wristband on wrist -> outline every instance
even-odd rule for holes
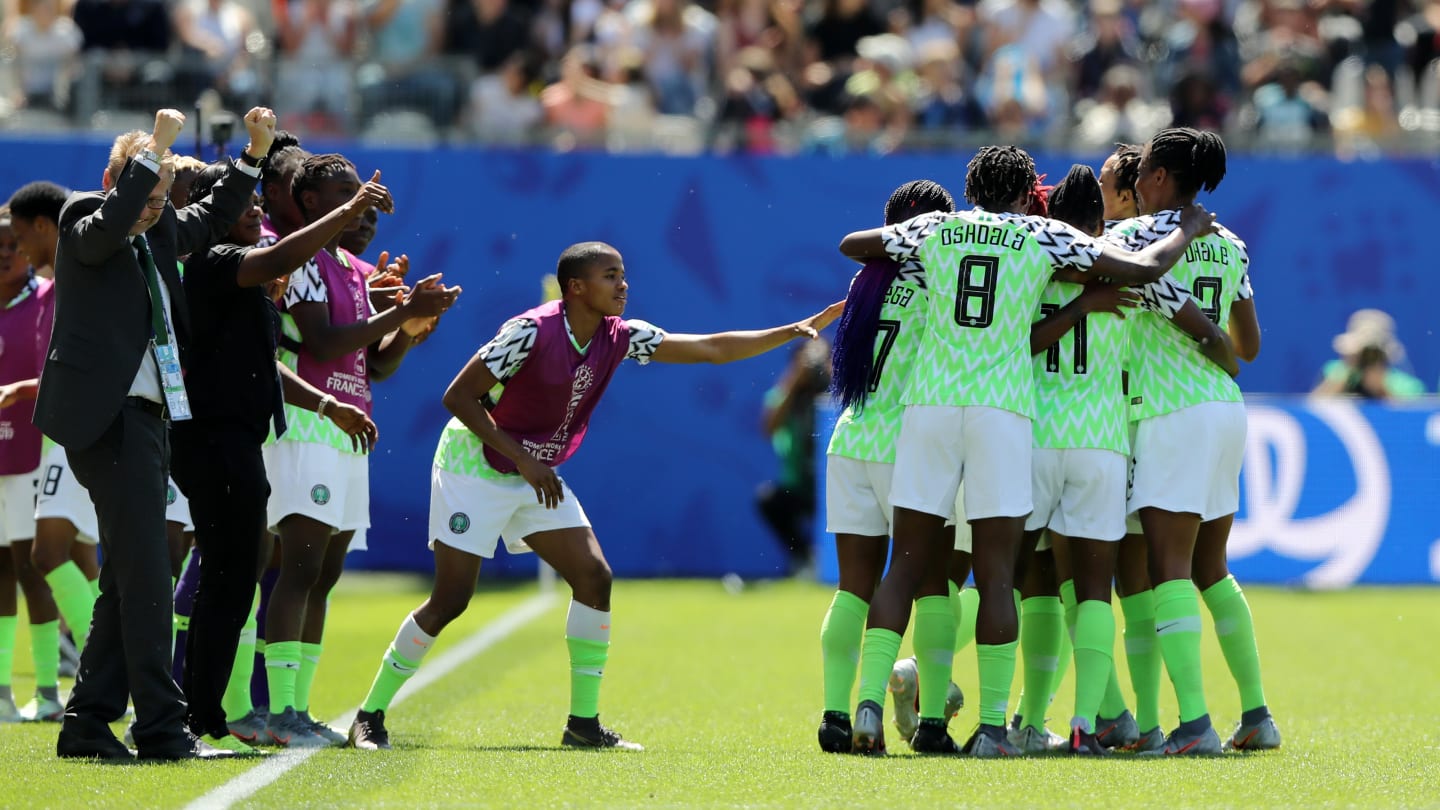
[[[328,394],[323,396],[317,406],[316,411],[317,416],[323,419],[327,408],[336,401],[334,397]]]
[[[256,168],[262,168],[266,160],[265,156],[258,157],[253,157],[246,151],[242,150],[239,156],[238,161],[247,165]]]

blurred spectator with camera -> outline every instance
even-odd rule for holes
[[[1334,338],[1333,347],[1340,357],[1325,364],[1322,382],[1311,392],[1316,395],[1348,394],[1379,401],[1406,399],[1425,394],[1423,382],[1397,367],[1405,361],[1405,348],[1394,335],[1395,324],[1391,316],[1378,309],[1361,309],[1349,317],[1346,331]]]
[[[756,498],[761,515],[787,553],[790,573],[801,577],[811,569],[813,557],[810,526],[816,510],[816,402],[830,386],[830,345],[824,338],[803,342],[792,354],[789,365],[775,385],[764,394],[763,426],[781,465],[776,480],[765,482],[758,488]]]

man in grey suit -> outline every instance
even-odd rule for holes
[[[57,743],[58,756],[129,760],[131,753],[107,727],[123,715],[128,694],[135,706],[134,739],[140,759],[208,758],[232,754],[206,745],[186,730],[184,696],[171,677],[172,594],[165,526],[166,483],[169,451],[168,420],[189,417],[180,370],[189,337],[189,318],[176,260],[221,239],[250,203],[263,158],[274,135],[274,114],[258,107],[244,118],[251,142],[209,196],[177,212],[167,199],[174,173],[167,152],[183,126],[184,116],[176,110],[159,110],[151,138],[140,141],[109,192],[75,193],[61,210],[55,268],[56,307],[50,349],[41,375],[34,420],[45,434],[66,448],[75,478],[87,489],[96,508],[104,560],[91,629]]]

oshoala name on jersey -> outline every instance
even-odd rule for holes
[[[975,223],[964,223],[956,227],[946,228],[939,231],[941,243],[947,246],[960,246],[989,245],[1007,247],[1012,250],[1020,250],[1025,243],[1026,235],[1023,231],[1015,230],[1008,228]]]
[[[891,286],[887,291],[884,303],[905,307],[909,304],[913,297],[915,291],[913,287],[900,285],[896,284]]]
[[[1200,262],[1217,263],[1223,266],[1229,266],[1229,248],[1224,242],[1214,242],[1197,240],[1191,242],[1187,248],[1184,257],[1186,262]]]

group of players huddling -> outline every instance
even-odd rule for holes
[[[1246,426],[1236,359],[1254,360],[1260,345],[1244,243],[1193,201],[1199,190],[1213,191],[1225,174],[1225,148],[1214,133],[1174,127],[1142,146],[1121,145],[1096,175],[1079,165],[1053,190],[1038,186],[1033,159],[1016,147],[986,147],[969,163],[964,196],[975,208],[957,212],[950,193],[931,181],[913,181],[896,190],[885,209],[885,227],[847,235],[840,250],[865,265],[853,282],[835,342],[834,385],[844,407],[828,450],[827,522],[837,541],[841,580],[821,630],[825,710],[818,742],[828,752],[885,753],[883,702],[888,688],[894,698],[895,725],[916,753],[998,757],[1059,750],[1098,756],[1118,747],[1150,754],[1193,755],[1276,748],[1281,737],[1265,703],[1250,609],[1225,563],[1225,545],[1235,511]],[[1200,662],[1202,595],[1242,698],[1241,723],[1223,747],[1206,707]],[[946,729],[962,698],[950,679],[954,652],[974,640],[978,662],[979,726],[962,748]],[[1072,647],[1077,689],[1068,738],[1047,731],[1043,722]],[[1136,711],[1127,708],[1113,659],[1112,583],[1120,595]],[[1158,705],[1161,660],[1176,691],[1180,723],[1167,735],[1161,728]],[[1023,644],[1024,698],[1007,731],[1008,697]],[[896,662],[914,601],[914,658]],[[858,707],[849,712],[859,661]],[[960,590],[973,568],[975,590]]]

